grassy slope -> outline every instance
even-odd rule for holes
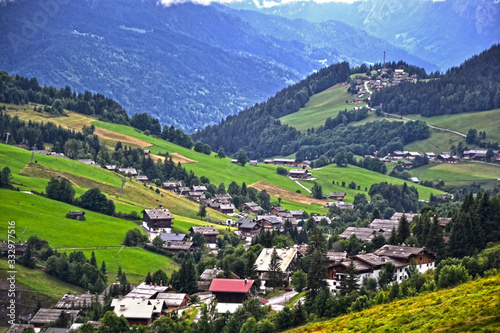
[[[19,283],[30,289],[36,296],[42,296],[41,298],[47,298],[54,302],[58,301],[65,293],[72,293],[76,292],[80,294],[85,292],[85,290],[81,288],[61,281],[39,270],[26,268],[20,265],[16,265],[16,283]],[[7,278],[8,262],[4,259],[0,259],[0,278],[4,279]]]
[[[490,278],[469,282],[452,289],[447,289],[432,293],[428,293],[396,302],[379,305],[361,312],[354,313],[323,322],[307,325],[287,332],[345,332],[349,331],[362,332],[428,332],[432,331],[449,332],[459,332],[482,331],[492,332],[500,330],[500,274]]]
[[[459,141],[464,141],[464,138],[456,134],[441,131],[429,128],[431,136],[427,139],[413,142],[405,146],[405,150],[411,151],[415,151],[421,153],[430,152],[434,152],[435,154],[439,154],[445,151],[450,151],[450,147],[453,145],[457,145]]]
[[[455,130],[465,134],[467,134],[469,129],[474,128],[480,131],[486,131],[487,139],[496,142],[500,142],[500,133],[498,124],[500,123],[500,109],[496,109],[492,110],[479,112],[464,113],[452,115],[446,115],[431,117],[424,117],[417,115],[411,115],[410,118],[414,119],[423,120],[430,124],[440,127]]]
[[[348,93],[347,90],[350,86],[341,84],[338,84],[318,94],[312,96],[307,104],[297,112],[280,118],[281,122],[294,127],[300,131],[305,131],[309,128],[316,128],[323,125],[328,117],[335,118],[339,112],[347,109],[348,111],[353,110],[354,106],[353,104],[346,104],[346,99],[351,103],[356,96]],[[355,105],[357,107],[364,106],[367,104],[364,103]]]
[[[319,177],[319,178],[316,182],[322,186],[323,193],[338,192],[346,192],[346,202],[352,203],[356,194],[359,193],[368,193],[364,191],[365,186],[369,189],[372,184],[388,181],[387,182],[399,185],[403,184],[405,181],[400,179],[395,178],[354,166],[349,165],[348,167],[344,168],[333,165],[329,165],[318,170],[314,170],[312,173],[314,178]],[[435,195],[443,192],[433,189],[425,187],[406,181],[406,182],[409,186],[415,186],[419,193],[420,200],[429,200],[430,195],[431,193]],[[355,181],[356,185],[360,185],[360,191],[347,188],[351,181]],[[300,182],[310,189],[314,186],[312,181],[302,181]],[[332,181],[339,182],[339,185],[333,185]],[[345,187],[341,186],[343,180],[345,183]]]

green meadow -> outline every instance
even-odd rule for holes
[[[489,141],[500,142],[500,132],[499,128],[500,120],[500,109],[493,109],[493,110],[477,112],[464,113],[449,115],[445,115],[430,117],[423,117],[419,115],[411,115],[410,118],[418,120],[422,120],[432,125],[457,131],[466,135],[471,128],[477,129],[477,131],[486,131],[486,139]]]
[[[445,151],[450,151],[450,147],[453,145],[457,146],[458,142],[465,141],[465,138],[456,134],[452,133],[429,128],[430,132],[430,137],[426,139],[413,142],[409,144],[405,145],[405,150],[411,151],[415,151],[421,153],[429,152],[433,152],[437,155]],[[428,119],[422,119],[425,121]]]
[[[455,288],[426,293],[413,297],[391,303],[378,305],[360,312],[356,312],[326,321],[306,325],[286,332],[292,333],[307,332],[319,332],[323,333],[336,332],[496,332],[500,331],[500,274],[492,277],[480,279],[459,285]]]
[[[349,111],[353,110],[355,106],[358,107],[366,106],[366,104],[362,103],[354,105],[346,103],[346,100],[351,103],[356,95],[352,95],[346,91],[350,87],[346,84],[338,84],[320,93],[313,95],[305,106],[297,112],[279,118],[282,123],[287,124],[303,132],[310,128],[316,128],[323,125],[327,118],[335,118],[339,112],[347,109]]]
[[[327,194],[331,192],[346,192],[346,202],[352,203],[356,194],[360,193],[364,193],[368,196],[368,191],[371,185],[382,182],[386,182],[394,184],[401,185],[405,182],[410,186],[416,187],[419,193],[419,200],[429,200],[431,194],[436,195],[444,192],[434,189],[414,184],[410,182],[371,171],[355,166],[350,165],[347,167],[339,167],[335,165],[329,165],[317,170],[312,171],[313,178],[319,178],[315,181],[322,186],[323,193]],[[360,190],[354,189],[350,189],[348,186],[353,181],[360,186]],[[302,181],[300,182],[310,189],[313,185],[314,181]],[[345,187],[341,186],[343,180],[345,183]],[[335,181],[335,185],[331,182]],[[365,187],[368,190],[365,192]]]

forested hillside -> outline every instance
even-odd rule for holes
[[[371,106],[377,106],[382,104],[384,111],[403,115],[408,114],[421,114],[425,116],[433,116],[447,114],[453,114],[474,111],[483,111],[500,107],[500,43],[493,46],[488,50],[466,61],[459,67],[454,67],[439,79],[427,81],[419,81],[415,84],[406,82],[396,86],[390,87],[374,94],[371,99]]]
[[[247,109],[236,115],[228,117],[217,125],[210,126],[192,135],[194,141],[199,140],[211,146],[213,151],[223,147],[225,151],[229,155],[237,153],[240,149],[244,149],[250,158],[261,158],[279,155],[285,156],[296,153],[296,158],[300,160],[316,158],[323,154],[332,158],[340,152],[352,152],[360,155],[369,154],[379,150],[386,152],[394,150],[402,150],[404,145],[416,140],[424,139],[429,136],[429,132],[424,122],[415,122],[409,123],[384,121],[375,123],[368,123],[359,127],[347,126],[352,122],[361,120],[367,117],[367,110],[349,111],[341,111],[335,119],[328,118],[323,126],[306,134],[302,134],[292,127],[283,124],[276,118],[296,112],[307,103],[310,97],[338,83],[347,81],[350,74],[349,63],[344,63],[330,66],[308,77],[297,84],[284,89],[266,102]]]

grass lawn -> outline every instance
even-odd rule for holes
[[[65,218],[66,213],[71,210],[79,210],[80,208],[36,195],[1,189],[0,194],[0,210],[5,221],[16,221],[16,234],[25,240],[34,235],[46,240],[53,248],[66,247],[120,246],[125,237],[127,231],[137,227],[135,223],[86,210],[86,221],[78,221]],[[7,240],[7,223],[2,223],[0,227],[1,233],[0,240]]]
[[[335,118],[339,112],[346,109],[350,111],[354,109],[354,104],[346,104],[346,99],[351,103],[356,95],[352,95],[347,92],[349,85],[338,84],[322,92],[312,96],[307,104],[297,112],[285,116],[280,118],[281,122],[294,127],[298,130],[303,132],[312,127],[316,128],[323,125],[328,117]],[[355,106],[358,107],[366,106],[366,103],[356,104]]]
[[[371,185],[376,183],[385,182],[401,185],[405,182],[410,186],[416,187],[419,193],[419,200],[429,200],[431,192],[434,195],[445,192],[415,184],[410,182],[371,171],[355,166],[341,167],[331,164],[320,169],[312,171],[313,177],[318,179],[315,181],[322,186],[323,193],[327,194],[331,192],[346,192],[346,202],[352,203],[356,194],[363,193],[367,195]],[[353,181],[360,186],[360,190],[355,189],[351,189],[347,186]],[[302,184],[311,189],[313,185],[314,181],[301,181]],[[343,180],[345,183],[345,187],[341,186]],[[335,180],[335,185],[331,183]],[[368,190],[365,192],[365,186]],[[339,185],[336,184],[339,181]]]
[[[500,142],[500,133],[499,129],[500,119],[500,109],[494,109],[494,110],[446,115],[430,117],[423,117],[419,115],[413,115],[407,116],[413,119],[423,120],[432,125],[444,128],[455,130],[462,133],[467,134],[470,128],[474,128],[478,131],[486,131],[486,139],[489,141]]]
[[[494,332],[500,330],[500,282],[500,274],[490,278],[485,278],[462,284],[455,288],[441,290],[436,292],[428,293],[387,304],[381,304],[360,312],[353,313],[322,322],[309,324],[286,332],[429,332],[473,332],[477,331]]]
[[[99,268],[103,260],[105,261],[108,273],[112,276],[118,272],[119,265],[122,269],[127,274],[127,278],[131,281],[143,280],[149,271],[152,273],[160,269],[164,270],[169,276],[178,266],[172,259],[162,255],[154,253],[138,247],[122,247],[124,248],[100,249],[77,249],[78,251],[82,251],[88,259],[89,257],[90,259],[92,251],[94,251]],[[75,250],[68,250],[63,252],[71,253]],[[108,282],[114,281],[109,278],[108,277]]]
[[[431,136],[428,139],[416,141],[409,144],[405,146],[405,150],[411,151],[415,151],[421,153],[429,152],[433,152],[437,155],[445,151],[450,151],[450,147],[453,145],[457,145],[459,141],[465,141],[465,138],[460,136],[456,134],[451,133],[437,130],[429,128]]]
[[[17,274],[16,275],[16,283],[19,283],[23,285],[36,295],[43,295],[43,298],[47,298],[54,302],[58,301],[65,293],[76,293],[80,294],[85,292],[85,289],[61,281],[50,275],[36,269],[29,269],[18,264],[16,267]],[[0,278],[3,280],[7,278],[7,271],[9,268],[7,260],[1,258],[0,263]]]
[[[500,167],[495,166],[482,163],[477,163],[465,161],[456,164],[438,163],[430,163],[427,165],[414,169],[410,170],[410,173],[421,180],[442,180],[446,183],[453,182],[461,182],[488,181],[494,183],[498,183],[497,179],[500,177]]]

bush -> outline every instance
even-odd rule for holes
[[[139,229],[133,229],[128,231],[124,240],[123,244],[127,246],[134,246],[143,245],[148,242],[148,238],[147,236],[142,234]]]
[[[461,283],[469,281],[471,278],[464,266],[461,264],[457,265],[450,265],[443,267],[439,273],[438,282],[438,287],[443,288],[453,287]]]
[[[283,167],[279,167],[276,169],[277,173],[277,174],[281,175],[286,176],[288,173],[287,169]]]

